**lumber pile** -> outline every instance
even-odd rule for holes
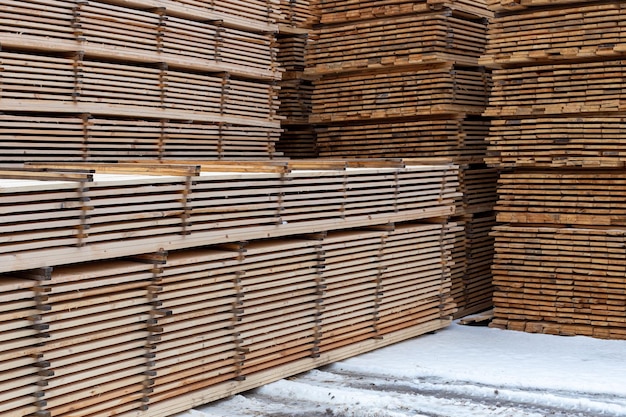
[[[498,188],[497,219],[505,224],[495,229],[495,263],[493,268],[495,285],[493,326],[535,332],[625,339],[626,335],[622,295],[625,289],[623,277],[619,279],[624,228],[624,138],[622,134],[624,113],[622,93],[625,77],[622,66],[624,57],[621,27],[624,21],[623,2],[517,0],[509,2],[490,1],[496,15],[490,28],[487,54],[480,61],[493,68],[494,89],[486,115],[496,117],[490,129],[487,162],[509,170],[501,175]]]
[[[277,60],[284,70],[282,78],[279,83],[280,89],[279,95],[280,105],[277,113],[283,118],[281,124],[283,131],[277,146],[278,151],[291,158],[314,158],[318,156],[315,132],[308,119],[311,112],[311,102],[313,90],[312,82],[304,73],[313,24],[319,22],[319,14],[313,2],[308,0],[281,0],[281,10],[283,18],[279,23],[279,32],[277,36],[277,43],[278,51]]]
[[[111,257],[158,251],[161,239],[168,239],[171,249],[218,242],[239,237],[259,238],[365,226],[373,222],[384,223],[453,215],[458,183],[456,168],[444,165],[395,167],[398,163],[381,165],[375,161],[368,167],[350,167],[348,162],[306,164],[299,168],[286,162],[271,164],[232,163],[197,165],[175,164],[75,164],[43,163],[31,165],[48,171],[4,171],[1,190],[2,253],[0,263],[3,272],[53,264],[55,259],[64,259],[68,262],[94,261],[96,256]],[[95,174],[82,172],[86,169],[96,170]]]
[[[281,31],[286,32],[300,32],[300,29],[310,29],[315,24],[319,22],[320,17],[316,5],[317,0],[280,0],[280,17],[277,22],[281,25]]]
[[[462,229],[448,220],[455,208],[458,167],[450,165],[405,165],[400,161],[355,160],[351,161],[231,162],[153,164],[31,164],[28,169],[2,170],[2,251],[0,282],[0,322],[5,330],[0,337],[0,404],[9,416],[166,416],[282,378],[447,326],[456,308],[451,297],[454,237]]]
[[[479,118],[457,118],[451,116],[444,119],[429,119],[392,122],[380,121],[376,122],[364,121],[358,124],[342,125],[322,125],[316,128],[317,144],[321,154],[327,157],[343,157],[394,158],[409,155],[427,158],[452,158],[457,161],[480,161],[486,153],[487,146],[485,140],[489,127],[489,121]]]
[[[625,238],[624,229],[613,229],[574,227],[498,226],[495,230],[497,261],[494,267],[494,280],[498,289],[494,297],[497,313],[494,320],[495,326],[504,326],[510,329],[530,332],[571,335],[583,335],[601,338],[626,339],[624,280]]]
[[[313,88],[312,82],[303,75],[306,64],[306,51],[309,41],[309,29],[302,29],[303,33],[295,33],[283,30],[278,35],[277,41],[278,49],[278,61],[283,67],[285,71],[279,84],[280,88],[279,96],[280,104],[278,113],[283,119],[281,123],[283,131],[277,146],[278,151],[291,158],[313,158],[317,156],[316,139],[315,132],[308,119],[311,112]]]
[[[3,275],[0,279],[0,327],[2,331],[0,335],[0,364],[2,371],[0,375],[0,408],[6,416],[22,416],[31,415],[38,411],[41,402],[39,393],[41,389],[38,385],[42,370],[46,365],[39,354],[37,348],[45,334],[45,330],[42,326],[36,327],[39,312],[35,284],[32,280]]]
[[[315,126],[318,153],[323,157],[414,158],[444,158],[460,165],[460,189],[466,194],[457,201],[456,222],[467,227],[468,233],[458,233],[453,279],[459,316],[471,314],[490,307],[490,296],[481,290],[476,294],[462,289],[474,261],[465,262],[464,255],[476,251],[489,253],[488,229],[478,227],[488,219],[495,219],[491,213],[495,198],[496,170],[485,166],[486,146],[485,138],[488,133],[488,120],[482,117],[491,83],[490,75],[478,62],[487,42],[487,19],[492,14],[482,1],[418,1],[414,0],[356,1],[320,0],[317,5],[320,13],[320,25],[316,25],[310,37],[305,74],[313,79],[310,122]],[[481,258],[478,262],[483,273],[474,270],[472,280],[491,283],[489,265]],[[477,229],[484,234],[483,238],[476,238]]]
[[[1,165],[14,166],[25,160],[58,161],[112,161],[130,158],[188,158],[191,153],[195,159],[266,159],[282,155],[274,149],[280,133],[278,84],[281,74],[277,60],[278,0],[249,2],[225,1],[210,3],[191,1],[158,0],[76,2],[68,0],[48,2],[5,0],[0,11],[1,74],[0,110],[11,127],[0,134]],[[109,135],[97,135],[98,122],[110,125],[104,129]],[[137,132],[136,138],[127,132]]]

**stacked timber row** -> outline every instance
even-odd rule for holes
[[[227,1],[213,2],[166,0],[103,0],[93,1],[55,0],[47,2],[5,0],[0,8],[0,67],[0,112],[0,164],[11,165],[24,161],[112,161],[141,158],[265,159],[277,156],[275,145],[281,133],[277,114],[280,73],[277,60],[276,37],[279,15],[278,0]]]
[[[483,63],[494,68],[494,89],[487,115],[495,118],[490,132],[488,162],[504,169],[499,185],[498,219],[506,224],[495,228],[496,250],[494,281],[496,286],[494,326],[532,332],[626,339],[626,282],[624,269],[626,225],[625,209],[626,103],[624,99],[626,42],[622,28],[626,21],[626,1],[569,1],[518,0],[505,2],[490,1],[497,14],[490,27],[490,42]]]
[[[318,22],[317,10],[311,0],[281,0],[281,19],[279,23],[279,32],[277,36],[278,54],[278,61],[284,71],[280,83],[280,105],[278,113],[282,118],[281,122],[283,131],[280,140],[277,145],[277,149],[287,157],[296,158],[313,158],[317,156],[315,131],[308,121],[311,111],[311,101],[313,89],[312,81],[304,75],[307,47],[312,26]]]
[[[183,164],[66,164],[1,172],[0,218],[2,252],[0,282],[0,408],[3,416],[92,416],[163,417],[341,359],[445,327],[456,310],[451,296],[454,237],[459,228],[446,220],[454,212],[458,181],[456,166],[405,166],[370,162],[318,163],[216,163],[194,166]]]
[[[491,307],[491,274],[489,266],[493,250],[488,231],[495,223],[492,207],[496,199],[497,172],[484,164],[488,121],[481,116],[485,108],[491,78],[478,64],[478,59],[484,52],[487,28],[486,19],[491,15],[483,1],[438,1],[394,0],[382,2],[319,0],[321,23],[316,26],[310,44],[306,74],[314,78],[311,122],[316,126],[318,151],[321,157],[412,158],[445,158],[461,165],[460,181],[463,197],[458,200],[456,221],[466,228],[457,238],[457,262],[453,277],[455,299],[459,307],[459,317]]]

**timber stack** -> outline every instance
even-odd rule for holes
[[[458,197],[458,167],[451,165],[416,166],[400,161],[360,161],[227,162],[223,161],[128,163],[33,163],[0,172],[0,234],[2,249],[0,260],[0,409],[6,417],[45,416],[55,417],[84,416],[166,417],[288,376],[445,327],[450,323],[455,309],[451,293],[452,250],[458,226],[448,221]]]
[[[280,135],[280,122],[277,115],[280,72],[277,60],[276,38],[279,0],[224,1],[207,3],[191,0],[112,0],[92,1],[54,0],[47,2],[6,0],[0,10],[1,73],[0,115],[0,163],[8,167],[24,161],[117,161],[127,159],[265,159],[280,156],[275,147]]]
[[[623,93],[626,77],[623,66],[626,55],[626,38],[621,28],[626,22],[626,1],[492,0],[489,4],[497,14],[491,25],[487,53],[481,62],[493,68],[494,89],[486,115],[494,118],[489,137],[488,162],[506,170],[500,177],[497,219],[507,224],[495,228],[496,254],[494,266],[495,308],[493,326],[531,332],[626,339],[626,285],[624,268],[626,228],[624,200],[626,193],[625,170],[626,142],[623,133],[626,128],[626,103]]]
[[[313,89],[312,81],[305,76],[304,71],[306,64],[306,53],[312,28],[319,20],[318,10],[315,6],[315,0],[280,0],[281,16],[277,37],[278,53],[278,61],[284,71],[281,78],[279,97],[280,101],[279,114],[282,118],[282,133],[276,148],[286,156],[292,158],[313,158],[318,157],[315,132],[308,119],[311,112],[311,101]]]
[[[497,171],[485,165],[488,121],[481,116],[485,108],[491,81],[488,72],[478,65],[478,60],[485,50],[487,31],[487,19],[492,15],[482,1],[392,0],[383,2],[347,0],[319,0],[320,24],[315,26],[311,36],[305,74],[314,79],[311,122],[315,126],[319,156],[331,158],[392,158],[397,157],[430,159],[443,158],[461,166],[460,185],[463,193],[458,202],[455,221],[466,228],[457,235],[456,265],[453,275],[453,294],[459,308],[458,317],[490,308],[492,291],[490,266],[493,249],[489,231],[495,223],[493,208],[496,198]]]
[[[1,73],[0,114],[0,413],[4,417],[164,417],[298,373],[448,326],[456,309],[451,295],[454,241],[460,227],[450,220],[459,199],[458,166],[446,163],[427,165],[401,160],[286,160],[276,148],[281,130],[279,101],[282,68],[303,72],[301,36],[314,20],[308,1],[250,0],[199,1],[193,0],[3,1],[0,10]],[[284,95],[286,116],[304,121],[307,108],[295,109]]]

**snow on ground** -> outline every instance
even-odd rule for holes
[[[184,413],[178,417],[463,417],[626,417],[626,341],[611,341],[580,337],[567,337],[533,334],[480,327],[463,326],[455,323],[448,328],[433,334],[426,335],[293,377]]]

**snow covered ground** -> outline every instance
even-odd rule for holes
[[[455,323],[447,329],[353,358],[313,371],[273,383],[255,390],[184,413],[180,417],[449,417],[589,417],[626,416],[626,341],[610,341],[579,337],[566,337],[532,334],[479,327],[463,326]]]

